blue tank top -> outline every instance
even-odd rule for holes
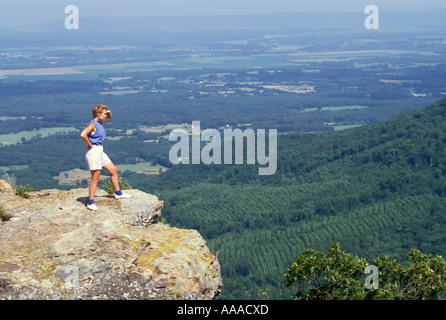
[[[89,134],[88,137],[91,143],[94,144],[102,144],[103,140],[104,141],[106,134],[106,132],[102,124],[102,123],[99,122],[94,120],[91,120],[89,124],[93,123],[94,125],[95,123],[96,131],[95,130],[94,134]]]

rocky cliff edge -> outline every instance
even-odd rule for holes
[[[18,197],[4,180],[0,180],[0,208],[3,219],[0,223],[0,299],[66,299],[70,300],[85,299],[212,299],[219,295],[222,284],[219,261],[209,250],[205,241],[197,231],[178,229],[162,223],[152,223],[160,215],[163,204],[157,197],[138,190],[125,190],[134,198],[117,200],[98,189],[95,200],[100,211],[90,211],[85,207],[89,189],[76,189],[64,191],[54,189],[27,193],[28,198]]]

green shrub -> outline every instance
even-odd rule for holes
[[[364,279],[364,274],[368,265],[367,261],[342,251],[339,244],[331,244],[329,248],[324,252],[308,249],[298,256],[284,275],[288,286],[296,289],[293,299],[302,300],[338,300],[342,299],[353,300],[431,300],[444,299],[444,293],[446,289],[446,261],[440,256],[432,257],[422,253],[416,249],[412,249],[406,257],[411,263],[406,267],[396,260],[389,260],[389,256],[383,255],[372,261],[376,271],[376,278],[375,289],[368,288],[366,284],[368,278]]]
[[[33,188],[29,186],[29,184],[25,186],[20,185],[16,187],[16,195],[18,195],[24,198],[27,198],[26,192],[30,192],[35,190]]]
[[[115,193],[115,191],[110,179],[105,179],[107,180],[101,180],[102,184],[100,188],[104,190],[109,194],[111,194]],[[121,190],[132,189],[131,185],[125,180],[123,180],[121,176],[117,175],[119,176],[119,186]]]

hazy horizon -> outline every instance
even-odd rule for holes
[[[68,15],[63,11],[68,4],[78,6],[80,18],[91,17],[125,17],[200,16],[225,15],[243,15],[277,13],[293,13],[313,11],[334,11],[363,13],[366,6],[372,4],[378,6],[381,12],[392,11],[421,10],[437,10],[446,9],[446,2],[439,0],[426,0],[421,3],[417,1],[389,0],[313,0],[312,3],[292,0],[167,0],[159,1],[151,0],[142,2],[137,0],[97,0],[93,2],[88,0],[78,0],[63,2],[52,0],[42,0],[38,2],[34,0],[3,0],[0,15],[0,29],[23,28],[45,24],[64,19]]]

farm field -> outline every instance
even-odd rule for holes
[[[45,68],[14,69],[0,70],[0,79],[7,80],[16,80],[45,79],[49,80],[94,79],[101,73],[111,73],[115,74],[120,73],[152,71],[169,70],[190,70],[202,68],[270,68],[292,66],[302,63],[332,61],[330,62],[343,61],[349,61],[353,59],[380,57],[395,57],[407,55],[416,55],[425,57],[426,59],[433,58],[432,62],[436,62],[439,55],[434,52],[426,51],[382,50],[362,50],[360,51],[305,52],[298,52],[266,54],[257,54],[246,56],[241,56],[221,55],[213,53],[208,55],[199,52],[187,54],[187,57],[181,57],[174,59],[170,59],[155,61],[151,61],[111,63],[104,62],[99,64],[81,64],[61,67],[56,60],[53,66]]]
[[[88,180],[88,183],[89,182],[91,178],[91,174],[89,170],[74,169],[69,171],[59,172],[61,173],[57,176],[53,178],[57,180],[60,185],[67,185],[72,186],[79,185],[82,181],[83,180]],[[107,179],[109,177],[106,175],[101,175],[101,180]]]
[[[351,106],[347,106],[329,107],[324,107],[316,108],[318,107],[310,108],[306,108],[305,107],[304,112],[311,112],[320,110],[321,111],[339,111],[346,110],[365,109],[370,107],[366,106],[353,105]]]
[[[134,164],[126,164],[116,165],[116,166],[120,172],[129,171],[137,173],[150,175],[153,174],[159,174],[169,169],[159,165],[152,165],[151,162],[140,162],[142,163]]]
[[[0,145],[11,145],[21,143],[22,139],[27,140],[31,139],[31,138],[39,136],[44,137],[58,133],[66,133],[77,132],[78,129],[71,127],[55,127],[53,128],[41,128],[37,130],[26,131],[22,131],[17,133],[13,133],[5,134],[0,135]]]

